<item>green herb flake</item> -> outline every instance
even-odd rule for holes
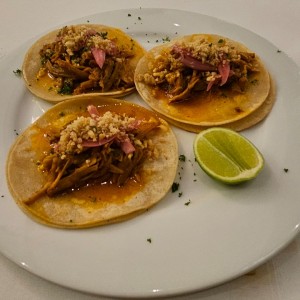
[[[181,154],[180,156],[179,154],[179,161],[181,161],[185,162],[186,160],[186,159],[185,155]]]
[[[128,17],[131,17],[131,15],[132,14],[128,13]]]
[[[178,197],[181,197],[183,193],[181,192],[179,192]]]
[[[224,39],[219,39],[218,42],[219,44],[224,43]]]
[[[138,20],[141,20],[141,17],[138,17]]]
[[[103,39],[107,39],[108,33],[109,32],[101,32],[99,33],[100,35]]]
[[[71,83],[70,82],[66,82],[66,80],[63,85],[59,91],[58,92],[59,94],[66,95],[71,95],[73,91],[73,87]]]
[[[281,53],[282,51],[278,49],[277,52],[277,53]]]
[[[152,243],[152,239],[151,238],[147,238],[147,242],[150,243]]]
[[[22,71],[19,69],[17,69],[13,71],[14,74],[19,77],[22,75]]]
[[[284,168],[284,172],[287,173],[288,173],[289,169],[288,168]]]
[[[173,194],[175,192],[179,189],[179,186],[180,184],[176,182],[175,181],[172,185],[171,189]]]
[[[187,206],[190,205],[191,201],[190,199],[183,205]]]
[[[171,39],[167,36],[164,38],[162,38],[162,41],[165,42],[169,42],[170,40]]]

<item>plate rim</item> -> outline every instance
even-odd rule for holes
[[[224,283],[240,276],[256,268],[263,263],[268,260],[279,252],[291,242],[297,235],[299,231],[299,226],[292,231],[290,236],[275,249],[274,249],[264,257],[258,260],[247,269],[240,272],[231,277],[217,283],[205,286],[206,287],[200,289],[196,287],[192,290],[191,289],[178,291],[174,293],[171,291],[161,290],[157,292],[153,292],[148,291],[147,293],[130,293],[125,297],[138,297],[145,296],[149,297],[164,296],[164,297],[169,296],[180,295],[205,289]],[[191,14],[199,16],[200,15],[204,16],[208,18],[240,28],[263,39],[262,37],[251,31],[247,29],[241,27],[235,24],[210,16],[204,15],[197,13],[184,10],[170,9],[142,8],[143,9],[130,8],[126,9],[115,10],[107,12],[98,13],[78,19],[77,22],[85,18],[90,18],[95,17],[101,15],[105,13],[116,13],[122,11],[124,12],[133,11],[137,12],[142,11],[168,11],[183,12],[189,15]],[[72,284],[70,285],[63,283],[54,281],[43,276],[34,270],[27,266],[23,265],[21,261],[17,261],[12,257],[2,252],[0,247],[0,252],[11,260],[16,263],[23,268],[40,277],[55,283],[65,286],[69,288],[76,289]],[[5,64],[6,60],[11,57],[12,57],[22,49],[25,49],[26,45],[29,45],[31,41],[36,38],[33,38],[11,53],[1,58],[0,63],[0,67]],[[108,294],[96,293],[98,295],[110,296],[119,297],[123,297],[124,294],[121,295],[117,293]],[[87,292],[92,292],[88,290],[80,289],[80,291]],[[70,24],[76,22],[75,20],[69,22],[66,24]],[[271,44],[268,40],[267,42]]]

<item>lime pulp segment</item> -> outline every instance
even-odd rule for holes
[[[194,152],[198,163],[204,171],[213,177],[222,181],[231,183],[244,181],[255,177],[263,167],[264,161],[262,156],[253,144],[241,135],[231,130],[220,128],[212,128],[199,133],[196,137],[194,143]]]

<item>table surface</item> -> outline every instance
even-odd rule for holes
[[[171,8],[197,12],[222,19],[246,28],[267,39],[288,55],[300,66],[300,45],[299,41],[300,15],[300,1],[296,0],[254,0],[250,1],[232,0],[183,0],[150,0],[146,1],[126,0],[112,0],[108,1],[98,0],[88,0],[84,1],[76,0],[51,1],[39,0],[0,0],[0,60],[4,60],[9,53],[30,39],[52,28],[57,27],[63,23],[82,17],[105,11],[127,8]],[[273,300],[282,299],[286,300],[299,299],[300,287],[298,280],[300,273],[300,237],[298,236],[289,245],[273,258],[252,272],[228,283],[196,294],[179,297],[176,299],[207,299],[211,300],[228,299],[247,299]],[[103,300],[108,298],[98,296],[88,295],[62,287],[35,276],[16,265],[0,254],[0,287],[1,299],[14,299],[31,300],[42,299]]]

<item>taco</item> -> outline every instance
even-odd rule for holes
[[[189,36],[179,37],[167,43],[155,47],[148,52],[139,62],[135,72],[135,82],[137,90],[145,102],[154,110],[179,127],[193,131],[199,131],[199,129],[211,126],[221,126],[243,120],[261,107],[268,97],[273,104],[275,98],[271,92],[271,83],[270,76],[262,61],[256,54],[240,43],[218,35],[206,34],[194,34]],[[259,120],[267,116],[263,112]],[[272,105],[268,105],[268,109],[271,109]]]
[[[7,161],[7,182],[12,195],[19,207],[33,219],[49,226],[65,228],[80,228],[96,226],[120,221],[128,219],[148,209],[162,199],[168,192],[173,183],[176,174],[178,158],[177,141],[167,122],[160,118],[154,113],[140,106],[110,98],[91,98],[86,96],[77,99],[67,100],[54,106],[50,109],[20,135],[10,150]]]
[[[120,97],[135,91],[134,80],[134,72],[138,61],[144,55],[145,51],[139,43],[119,29],[103,25],[91,24],[67,26],[49,33],[43,36],[34,43],[28,51],[25,56],[22,69],[23,76],[28,89],[35,95],[45,100],[52,102],[59,102],[71,97],[78,97],[78,95],[87,94],[93,96],[107,96]]]

